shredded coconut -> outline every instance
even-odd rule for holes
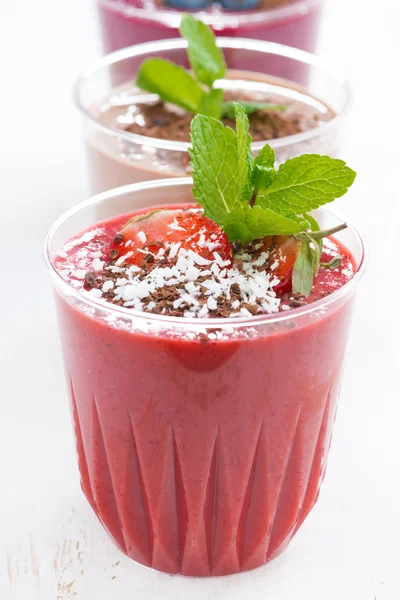
[[[212,311],[217,309],[217,303],[213,296],[209,296],[207,300],[207,305],[208,309]]]
[[[204,266],[210,264],[211,261],[208,260],[193,251],[194,250],[188,249],[188,254],[195,264],[196,264],[200,266]]]
[[[101,298],[102,296],[102,290],[93,288],[95,289],[93,289],[90,290],[89,294],[96,298]]]
[[[114,284],[113,281],[109,280],[106,280],[103,285],[102,288],[102,290],[105,294],[114,288]]]
[[[118,266],[121,265],[129,258],[133,255],[133,251],[129,251],[129,252],[119,258],[118,259],[115,264]]]
[[[272,289],[279,281],[270,270],[261,268],[268,261],[268,253],[263,253],[253,256],[244,252],[241,256],[242,260],[232,266],[225,266],[227,261],[214,251],[215,262],[211,262],[191,250],[183,250],[180,243],[173,243],[169,249],[169,255],[176,264],[158,265],[146,271],[135,265],[121,267],[109,266],[102,273],[110,273],[110,278],[103,282],[101,289],[96,289],[94,295],[99,298],[106,293],[108,302],[112,293],[113,301],[139,310],[157,311],[157,299],[171,298],[170,305],[171,309],[178,311],[185,317],[194,316],[201,318],[212,316],[225,305],[229,307],[228,313],[223,316],[239,316],[250,317],[259,312],[274,313],[279,311],[280,300]],[[232,296],[232,288],[235,284],[240,291],[240,299]],[[243,254],[247,260],[243,264]],[[158,297],[160,290],[164,292]]]
[[[179,249],[181,245],[181,242],[177,242],[172,244],[168,255],[168,258],[171,259],[175,258],[178,253]]]
[[[80,280],[85,280],[86,270],[78,269],[73,273],[74,277],[75,277]]]
[[[99,272],[103,270],[104,265],[104,261],[102,261],[97,257],[93,260],[92,264],[92,268],[94,272]]]
[[[170,229],[180,231],[185,231],[185,229],[180,226],[176,218],[174,218],[173,222],[167,225]]]

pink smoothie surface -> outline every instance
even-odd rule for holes
[[[138,563],[169,573],[199,576],[231,574],[261,566],[284,550],[316,501],[325,470],[339,392],[352,303],[351,297],[344,297],[308,316],[302,308],[288,311],[281,320],[252,318],[255,326],[232,327],[240,333],[207,340],[183,336],[172,331],[156,333],[132,326],[122,326],[106,317],[113,305],[88,309],[58,290],[56,297],[68,385],[70,389],[82,488],[98,517],[121,550]],[[108,253],[110,242],[126,221],[126,215],[100,223],[74,237],[54,264],[60,272],[68,265],[82,268],[88,252]],[[332,239],[323,259],[339,250],[343,257],[341,268],[331,271],[323,269],[317,274],[311,300],[341,288],[353,276],[355,262],[346,248]],[[83,287],[78,279],[71,285]]]
[[[304,2],[294,2],[285,6],[284,9],[273,9],[247,12],[243,11],[228,14],[237,17],[234,24],[223,22],[224,11],[221,11],[221,21],[213,28],[218,36],[225,36],[257,39],[274,42],[299,48],[311,52],[315,51],[322,4],[316,0],[316,2],[309,2],[309,6],[304,10]],[[136,44],[146,42],[180,37],[178,27],[169,26],[157,18],[158,9],[155,5],[153,10],[134,15],[130,9],[143,7],[140,1],[125,2],[110,0],[97,0],[98,13],[102,34],[104,49],[106,53]],[[245,18],[246,14],[259,14],[260,18],[247,22]],[[303,5],[301,10],[296,10],[299,4]],[[176,14],[177,11],[170,10],[171,14]],[[271,16],[265,17],[265,12]],[[164,14],[167,9],[163,8]]]

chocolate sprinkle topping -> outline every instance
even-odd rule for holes
[[[91,289],[91,288],[95,287],[96,283],[96,276],[94,272],[90,271],[89,271],[85,274],[84,283],[85,288],[87,288]]]

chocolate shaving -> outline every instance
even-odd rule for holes
[[[149,253],[144,257],[144,262],[147,263],[153,263],[155,259],[153,254]]]
[[[237,283],[233,283],[232,285],[231,283],[230,290],[231,296],[237,297],[237,299],[240,299],[241,297],[241,289],[239,284]]]
[[[124,235],[121,233],[117,233],[114,239],[114,243],[116,244],[120,244],[124,239]]]
[[[256,304],[247,304],[249,303],[243,305],[243,307],[247,309],[253,316],[257,314],[259,309],[258,305]]]
[[[94,272],[90,271],[89,271],[85,274],[84,283],[84,287],[90,289],[95,287],[96,283],[96,276]]]
[[[296,299],[289,302],[289,307],[291,308],[295,308],[307,305],[307,302],[302,300],[298,300]]]

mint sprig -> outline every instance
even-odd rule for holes
[[[139,68],[136,79],[136,84],[139,88],[152,93],[156,93],[163,100],[174,104],[193,114],[201,114],[219,119],[223,118],[234,119],[234,102],[223,102],[223,90],[213,87],[216,81],[225,77],[226,71],[226,65],[223,53],[216,43],[216,39],[213,32],[207,25],[188,14],[184,14],[181,21],[180,32],[182,36],[188,43],[187,53],[193,75],[180,66],[161,58],[153,58],[145,59]],[[255,102],[243,102],[245,112],[249,115],[261,109],[278,111],[285,110],[286,106]]]
[[[136,81],[137,86],[146,91],[157,94],[166,102],[170,102],[180,107],[189,112],[196,112],[202,101],[204,93],[202,88],[196,81],[184,68],[164,59],[157,58],[143,60],[138,73]],[[209,116],[213,116],[211,112]]]
[[[223,53],[217,46],[215,37],[211,29],[201,21],[197,20],[189,14],[185,14],[182,18],[180,29],[181,36],[188,42],[188,56],[191,66],[198,81],[211,88],[215,81],[224,77],[226,70],[226,65]]]
[[[192,120],[191,131],[192,147],[189,151],[193,168],[194,196],[200,205],[204,207],[205,214],[219,224],[226,232],[231,242],[239,242],[245,246],[251,241],[274,235],[294,235],[299,242],[299,251],[292,275],[292,292],[307,296],[311,293],[314,276],[319,268],[322,249],[322,239],[345,228],[345,223],[331,230],[321,231],[318,223],[309,212],[345,194],[357,175],[341,160],[313,154],[306,154],[286,161],[276,171],[274,150],[266,144],[254,160],[251,151],[251,139],[248,119],[243,107],[236,103],[234,107],[236,118],[236,133],[216,119],[199,114]]]

